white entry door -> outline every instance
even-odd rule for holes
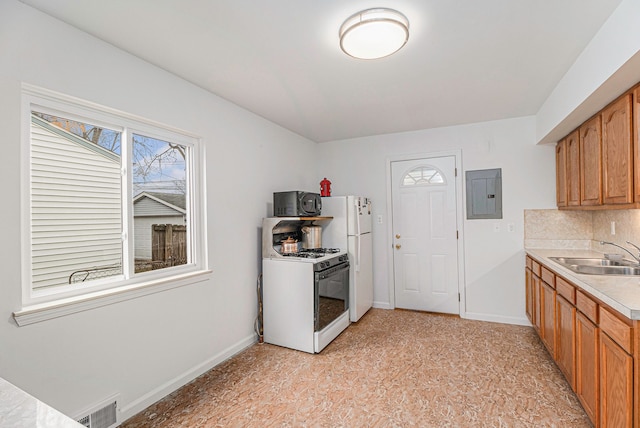
[[[455,156],[444,156],[431,158],[391,162],[393,233],[395,306],[401,308],[433,312],[459,314],[457,232]]]

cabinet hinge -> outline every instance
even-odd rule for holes
[[[457,229],[456,232],[456,239],[459,239],[459,233]]]
[[[458,175],[457,167],[455,168],[454,169],[454,176],[457,177]]]
[[[458,300],[460,303],[461,299],[461,295],[462,294],[458,293]]]

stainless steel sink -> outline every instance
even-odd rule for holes
[[[583,258],[561,257],[550,257],[550,259],[579,274],[604,275],[615,275],[640,276],[640,266],[638,263],[626,260],[612,260],[601,258]]]

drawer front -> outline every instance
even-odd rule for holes
[[[598,304],[589,297],[580,291],[576,291],[576,305],[577,309],[581,312],[594,323],[597,324],[599,323],[599,317]]]
[[[600,328],[612,339],[628,353],[631,354],[633,350],[632,347],[632,328],[609,311],[607,309],[600,307]]]
[[[574,305],[576,304],[576,290],[574,286],[570,283],[560,277],[556,277],[556,287],[557,293],[564,297],[569,302]]]
[[[531,269],[536,276],[540,277],[541,273],[541,266],[539,263],[532,259],[531,264]]]
[[[541,279],[553,288],[555,288],[555,274],[550,270],[543,266],[541,268]]]
[[[532,269],[532,261],[531,257],[527,256],[526,257],[526,267],[530,269]]]

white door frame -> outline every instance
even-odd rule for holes
[[[464,210],[463,203],[463,183],[462,154],[461,150],[452,150],[448,151],[442,151],[413,154],[395,155],[386,158],[387,214],[387,250],[388,270],[389,300],[391,308],[395,309],[395,292],[393,239],[389,240],[393,233],[393,213],[391,167],[392,162],[425,159],[438,157],[451,156],[455,157],[455,166],[457,173],[455,182],[456,196],[456,225],[458,233],[457,247],[458,259],[457,257],[458,275],[458,291],[460,295],[459,315],[464,319],[466,312],[465,296],[464,257],[464,237],[463,224],[464,218],[463,214]]]

